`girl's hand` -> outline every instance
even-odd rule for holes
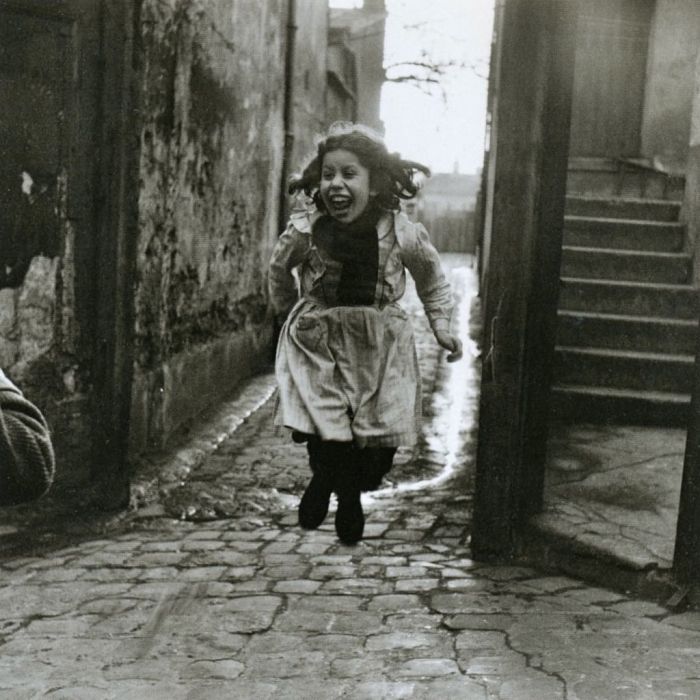
[[[462,358],[462,344],[460,339],[448,332],[442,331],[436,331],[435,336],[440,346],[451,352],[446,358],[448,362],[454,362]]]

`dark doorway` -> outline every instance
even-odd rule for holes
[[[71,90],[72,37],[70,23],[56,19],[3,11],[0,29],[0,87],[4,98],[0,104],[0,150],[3,154],[0,166],[0,188],[3,204],[0,214],[0,287],[15,287],[21,283],[32,258],[40,253],[52,258],[60,253],[59,195],[56,189],[68,170],[66,129],[69,119],[69,97]]]

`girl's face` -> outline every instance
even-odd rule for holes
[[[370,171],[360,163],[359,159],[353,152],[343,149],[337,149],[328,152],[324,155],[321,172],[320,192],[322,200],[331,216],[340,222],[349,223],[356,220],[364,211],[373,192],[370,187]]]

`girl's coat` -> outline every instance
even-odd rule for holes
[[[377,223],[379,270],[373,304],[369,306],[334,306],[333,292],[342,266],[315,244],[311,228],[318,214],[302,212],[292,215],[289,225],[276,244],[270,264],[269,283],[271,304],[278,315],[289,313],[282,329],[277,351],[276,368],[279,390],[275,422],[301,432],[319,435],[322,440],[353,441],[360,447],[410,445],[416,440],[420,418],[420,378],[411,324],[405,312],[397,303],[404,294],[407,268],[416,282],[416,288],[433,331],[448,330],[452,303],[450,287],[442,271],[438,254],[421,224],[410,222],[404,214],[384,213]],[[296,267],[299,274],[299,290],[291,273]]]

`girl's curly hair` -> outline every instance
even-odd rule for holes
[[[292,194],[301,190],[311,198],[319,211],[326,213],[326,209],[319,192],[323,159],[326,153],[338,149],[343,149],[354,153],[361,164],[370,171],[370,186],[376,191],[375,204],[381,208],[395,211],[399,209],[400,199],[409,199],[416,194],[418,187],[413,180],[414,175],[418,170],[429,176],[431,171],[425,166],[414,161],[404,160],[396,153],[389,153],[381,138],[370,129],[362,125],[349,123],[337,123],[332,125],[326,137],[318,143],[316,155],[297,178],[291,180],[288,192]]]

